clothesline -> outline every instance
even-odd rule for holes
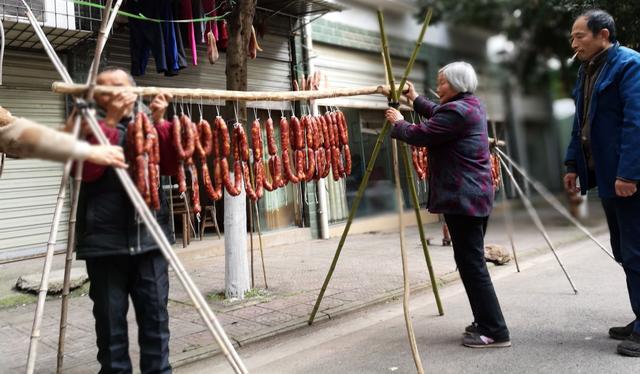
[[[118,14],[126,17],[146,21],[161,23],[167,22],[172,23],[188,23],[199,22],[216,21],[224,19],[230,12],[225,13],[219,16],[207,16],[198,18],[173,20],[169,19],[162,19],[150,18],[141,13],[135,14],[120,10],[119,9]],[[92,2],[79,0],[71,0],[74,4],[101,9],[104,9],[104,5],[98,4]]]

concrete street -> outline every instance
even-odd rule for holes
[[[231,302],[218,296],[224,289],[224,258],[223,241],[213,237],[194,242],[185,250],[176,245],[176,250],[194,281],[205,296],[229,337],[245,358],[245,349],[288,342],[291,338],[296,350],[287,349],[281,352],[293,352],[306,347],[294,337],[326,330],[329,336],[353,332],[344,339],[323,346],[325,339],[311,339],[318,347],[311,359],[296,357],[298,365],[312,365],[321,353],[325,364],[342,363],[345,369],[337,372],[388,370],[395,367],[406,372],[412,366],[399,304],[395,303],[383,318],[373,312],[381,304],[398,298],[402,292],[402,275],[397,231],[397,214],[376,218],[382,225],[349,236],[334,275],[316,317],[316,324],[309,329],[307,321],[336,249],[339,235],[326,241],[290,237],[306,229],[273,233],[270,237],[281,240],[280,244],[266,244],[265,261],[270,289],[264,291],[259,257],[256,253],[256,288],[246,300]],[[609,324],[625,322],[630,316],[621,270],[591,242],[583,241],[578,247],[587,260],[569,257],[567,267],[582,294],[575,296],[555,261],[536,262],[550,251],[524,210],[516,207],[514,212],[515,240],[523,273],[516,275],[513,261],[501,268],[490,263],[489,268],[506,277],[497,284],[513,334],[514,348],[505,352],[470,353],[458,346],[461,331],[471,319],[464,295],[459,293],[451,247],[440,246],[441,226],[437,223],[425,224],[425,230],[436,242],[429,247],[437,280],[446,298],[444,305],[446,317],[437,317],[430,284],[416,226],[406,228],[406,242],[412,286],[417,296],[413,301],[420,347],[429,369],[438,364],[461,363],[473,355],[494,355],[501,360],[473,360],[465,363],[471,367],[505,361],[525,347],[522,340],[536,342],[536,353],[558,352],[559,343],[570,346],[589,337],[600,342],[593,346],[618,361],[612,354],[615,344],[606,340],[603,334]],[[219,349],[172,271],[169,307],[171,336],[171,363],[177,369],[218,354]],[[71,299],[64,366],[65,373],[97,372],[94,322],[85,286]],[[0,373],[24,372],[35,306],[33,295],[16,305],[0,307]],[[51,373],[55,367],[60,308],[59,298],[52,296],[46,303],[36,367],[37,373]],[[539,211],[561,258],[573,251],[561,245],[582,240],[585,236],[547,206]],[[39,272],[42,268],[42,258],[29,261],[0,265],[0,294],[6,300],[16,297],[12,287],[18,274]],[[492,216],[485,242],[500,244],[510,249],[501,212],[498,207]],[[280,367],[289,360],[267,364],[271,372],[333,372],[326,367]],[[590,208],[592,213],[586,224],[596,233],[606,233],[601,210],[594,200]],[[135,367],[138,361],[137,328],[132,307],[129,314],[130,353]],[[369,335],[357,332],[363,327],[377,323],[388,319],[383,336]],[[589,321],[579,333],[580,338],[571,335],[578,324],[568,325],[564,319],[579,317]],[[562,363],[593,359],[591,351],[585,350],[579,359],[562,357]],[[595,276],[609,268],[607,275],[591,280],[605,283],[595,288],[585,274]],[[343,318],[355,321],[333,328]],[[62,265],[61,257],[57,255],[54,270]],[[547,363],[547,358],[536,354],[536,360]],[[366,345],[349,339],[366,339]],[[555,337],[551,344],[544,344],[550,336]],[[257,363],[260,373],[265,364]],[[550,273],[536,274],[544,268]],[[294,331],[302,335],[283,335]],[[366,313],[350,316],[360,310]]]
[[[640,359],[621,357],[614,352],[617,342],[607,337],[607,326],[627,323],[632,318],[622,271],[619,266],[594,249],[589,241],[580,241],[562,248],[562,256],[580,292],[574,296],[554,258],[549,254],[526,262],[517,274],[511,266],[494,272],[494,280],[512,336],[513,347],[498,349],[471,349],[460,346],[461,331],[472,319],[464,290],[459,282],[444,288],[443,293],[446,316],[437,316],[430,292],[422,292],[412,297],[412,312],[418,345],[426,373],[640,373]],[[239,353],[252,373],[408,373],[415,372],[405,329],[401,301],[397,300],[329,321],[241,349]],[[226,373],[231,371],[222,355],[177,369],[176,373]]]

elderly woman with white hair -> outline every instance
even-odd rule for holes
[[[404,95],[412,102],[414,110],[427,119],[424,123],[413,124],[406,121],[398,110],[389,108],[384,115],[394,126],[391,137],[413,145],[429,147],[429,191],[428,208],[430,212],[443,214],[451,235],[455,260],[471,306],[474,322],[465,328],[462,345],[475,348],[511,346],[509,334],[484,258],[484,236],[493,203],[495,190],[492,183],[486,112],[478,97],[473,94],[478,84],[476,74],[472,66],[465,62],[453,62],[439,70],[437,88],[440,104],[436,104],[417,94],[413,85],[409,83]]]

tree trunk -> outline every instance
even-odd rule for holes
[[[251,27],[253,22],[257,0],[244,0],[238,1],[231,11],[228,20],[229,36],[227,52],[226,69],[226,87],[228,90],[247,91],[247,54],[249,39],[251,35]],[[244,102],[227,102],[224,111],[226,119],[235,119],[234,105],[237,107],[237,113],[238,119],[243,123],[247,123],[246,106]]]
[[[225,282],[225,293],[227,297],[237,297],[242,298],[250,286],[249,281],[249,271],[246,261],[246,226],[247,214],[245,204],[245,194],[231,198],[225,192],[225,212],[224,216],[225,238],[225,261],[226,265]],[[227,48],[226,73],[226,88],[230,90],[247,91],[247,52],[257,0],[244,0],[235,2],[228,19],[229,38]],[[244,125],[247,121],[246,103],[242,101],[234,102],[227,101],[223,113],[225,120],[230,124],[238,121]],[[229,126],[230,131],[233,126]]]

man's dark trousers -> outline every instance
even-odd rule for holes
[[[100,373],[132,373],[132,366],[129,354],[128,329],[126,317],[129,305],[129,295],[133,302],[138,328],[140,352],[140,369],[142,373],[171,373],[169,362],[169,317],[167,308],[169,285],[167,263],[158,249],[138,255],[124,255],[106,256],[86,259],[87,271],[91,282],[89,294],[94,303],[93,312],[95,318],[98,350],[98,360],[101,365]]]
[[[623,197],[603,198],[602,201],[610,232],[611,245],[615,259],[622,264],[625,272],[628,291],[632,309],[636,318],[636,322],[634,328],[634,332],[640,334],[640,192],[636,192],[633,196],[624,198]]]
[[[484,256],[484,236],[486,229],[488,217],[478,217],[459,215],[445,214],[444,216],[451,236],[455,261],[468,297],[475,321],[481,334],[492,338],[497,341],[504,341],[509,340],[509,334],[486,264]]]

